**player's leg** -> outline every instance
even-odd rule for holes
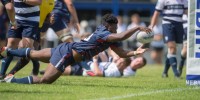
[[[82,76],[83,72],[83,69],[81,65],[79,64],[81,63],[76,63],[78,64],[75,64],[71,66],[66,67],[64,73],[63,71],[63,75],[71,75]]]
[[[29,63],[30,59],[25,57],[21,58],[13,68],[8,74],[13,74],[13,75],[20,70]],[[39,66],[40,66],[38,61],[36,60],[32,60],[33,64],[33,68],[32,73],[33,75],[37,75],[39,71]],[[22,41],[20,41],[19,46],[19,48],[28,47],[24,45],[26,45],[26,42],[22,43]],[[37,42],[37,45],[34,41],[34,48],[38,48],[39,44]]]
[[[164,24],[162,25],[163,31],[163,39],[166,44],[169,40],[169,36],[168,36],[171,31],[169,31],[171,28],[170,24]],[[168,56],[169,52],[169,49],[168,49],[165,60],[164,70],[162,76],[163,77],[168,77],[168,71],[170,67],[170,64]],[[168,47],[167,46],[167,48],[168,48]]]
[[[173,37],[171,37],[171,41],[175,41],[173,42],[175,43],[169,44],[170,51],[171,53],[169,54],[172,54],[168,56],[170,56],[169,62],[170,60],[170,64],[172,67],[175,77],[180,77],[180,75],[177,69],[177,65],[176,52],[176,44],[182,44],[183,42],[183,36],[184,32],[182,23],[181,23],[175,22],[177,23],[172,23],[172,30],[174,30],[173,35],[172,33]]]
[[[22,78],[14,78],[14,75],[7,76],[5,79],[6,82],[11,83],[27,84],[40,84],[44,83],[46,84],[50,84],[52,83],[62,75],[62,71],[61,73],[58,69],[57,70],[55,66],[50,63],[49,63],[45,71],[45,73],[41,78],[36,76],[30,76]]]
[[[40,66],[40,64],[37,60],[31,59],[31,60],[33,64],[32,74],[34,75],[38,75]],[[35,50],[40,50],[40,38],[39,36],[38,41],[34,41],[34,46]]]
[[[0,31],[0,47],[2,47],[6,45],[6,33],[1,33]]]
[[[8,36],[7,44],[7,48],[14,49],[16,49],[20,40],[21,40],[21,33],[20,35],[21,31],[21,28],[17,28],[16,30],[11,29],[11,27],[9,27],[8,33],[7,37]],[[5,76],[5,74],[9,66],[11,61],[12,61],[13,57],[12,56],[2,59],[1,70],[0,74],[0,78],[6,77]]]
[[[181,60],[180,61],[178,70],[180,75],[182,74],[183,67],[186,59],[187,49],[187,28],[184,29],[184,34],[183,38],[184,42],[183,43],[183,47],[181,53]]]
[[[65,45],[65,44],[63,45],[59,45],[58,49],[57,47],[53,54],[50,60],[50,63],[45,71],[45,73],[43,77],[41,78],[36,78],[38,77],[32,78],[30,77],[26,78],[26,81],[32,79],[32,81],[28,83],[48,83],[48,84],[53,82],[58,78],[61,76],[64,71],[67,65],[68,66],[76,62],[74,60],[73,58],[72,49],[70,46],[71,45]],[[12,79],[13,81],[13,76],[9,77],[6,77],[5,80],[7,82],[13,82]],[[31,54],[30,52],[30,56],[32,56]],[[34,56],[36,56],[35,54]],[[19,79],[18,80],[19,82]]]
[[[18,48],[33,48],[33,45],[36,34],[39,33],[37,29],[37,27],[29,26],[31,27],[26,26],[28,27],[21,26],[22,28],[22,37],[23,37],[19,44]],[[14,74],[25,66],[30,60],[29,58],[23,57],[24,58],[20,58],[20,59],[14,67],[10,72],[9,74]],[[34,67],[39,67],[39,62],[37,61],[33,61],[34,66],[35,65]]]
[[[172,67],[172,69],[174,73],[175,77],[179,77],[179,74],[177,69],[177,65],[176,52],[176,43],[173,41],[171,41],[167,43],[168,48],[168,52],[167,57],[169,59],[169,63]]]
[[[60,14],[55,13],[54,16],[55,21],[51,26],[51,27],[56,33],[59,38],[62,42],[73,42],[73,38],[71,33],[69,27],[67,27],[68,23],[67,22],[64,18],[65,17],[60,16]],[[70,16],[65,16],[67,18]],[[68,18],[67,20],[69,20]]]
[[[179,64],[179,68],[178,68],[180,76],[182,73],[183,67],[186,59],[187,49],[187,44],[184,44],[181,52],[181,60]]]
[[[38,51],[36,50],[32,50],[29,48],[21,48],[23,49],[8,50],[1,49],[4,50],[0,52],[3,53],[1,52],[5,53],[5,51],[8,57],[11,56],[23,57],[27,57],[33,59],[34,59],[47,63],[49,63],[49,60],[51,56],[52,49],[50,48],[46,48]]]

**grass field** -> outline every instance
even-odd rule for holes
[[[162,78],[161,75],[163,69],[162,66],[154,65],[149,65],[144,68],[138,71],[136,77],[122,78],[110,78],[90,77],[86,77],[64,76],[60,77],[57,81],[50,85],[42,84],[27,85],[21,84],[14,84],[0,83],[0,100],[117,100],[156,100],[200,100],[200,87],[188,86],[185,85],[185,73],[183,74],[182,79],[175,79],[172,72],[170,68],[169,78]],[[32,66],[30,63],[28,66],[16,74],[17,78],[29,75],[32,68]],[[42,64],[41,69],[45,69],[46,64]]]

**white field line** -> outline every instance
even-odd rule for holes
[[[107,98],[102,98],[90,99],[86,99],[89,100],[115,100],[120,99],[133,97],[142,96],[156,94],[160,93],[173,92],[181,91],[188,90],[193,90],[200,89],[200,87],[195,87],[193,88],[178,88],[170,89],[156,90],[147,92],[139,93],[135,93],[124,95],[119,96],[115,96]]]

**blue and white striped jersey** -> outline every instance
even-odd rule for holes
[[[163,13],[163,24],[165,23],[169,23],[174,21],[176,22],[180,22],[184,21],[182,19],[182,17],[184,13],[184,9],[185,11],[188,7],[188,0],[158,0],[156,7],[156,10]]]
[[[40,14],[40,10],[39,5],[35,6],[29,5],[23,2],[18,0],[14,0],[14,6],[16,14],[15,19],[19,20],[20,21],[36,22],[39,23],[40,17],[39,18]]]

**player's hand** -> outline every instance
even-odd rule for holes
[[[149,25],[148,28],[151,28],[149,29],[153,30],[153,26],[151,25]]]
[[[152,30],[150,28],[146,27],[141,27],[140,25],[139,30],[141,31],[145,31],[147,34],[152,32]]]
[[[77,23],[73,23],[73,26],[77,33],[80,33],[80,25],[77,21]]]
[[[137,55],[141,56],[144,52],[148,50],[148,48],[142,48],[145,46],[141,45],[142,46],[138,47],[136,51],[134,51],[134,55],[136,55],[139,56]]]
[[[93,62],[97,62],[98,60],[98,55],[97,55],[93,57]]]
[[[13,30],[17,29],[17,24],[13,25],[12,24],[11,29],[15,29]]]

